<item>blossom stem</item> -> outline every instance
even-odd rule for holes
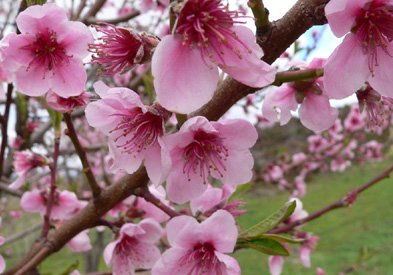
[[[323,68],[316,68],[314,69],[294,70],[290,70],[282,72],[280,72],[276,74],[276,78],[272,85],[277,86],[279,86],[286,82],[301,81],[308,80],[316,78],[323,76],[324,72]]]
[[[176,211],[168,206],[161,202],[161,200],[156,197],[149,191],[147,187],[142,187],[144,188],[140,188],[135,192],[137,196],[139,196],[143,198],[147,201],[151,203],[160,209],[171,217],[172,218],[181,215],[181,214]]]
[[[264,5],[263,0],[248,0],[248,5],[252,11],[255,19],[255,25],[257,29],[257,32],[264,32],[269,25],[268,12]]]
[[[323,208],[317,211],[302,219],[297,220],[287,225],[272,230],[268,233],[277,234],[289,232],[291,230],[296,227],[304,224],[310,221],[314,220],[335,209],[343,208],[347,207],[351,205],[355,202],[357,196],[371,187],[382,181],[384,179],[388,178],[393,171],[393,165],[383,171],[378,175],[372,179],[349,192],[343,197]]]
[[[95,177],[91,170],[90,166],[85,149],[84,149],[79,140],[74,126],[72,120],[71,116],[68,112],[64,114],[64,119],[68,129],[67,134],[69,136],[82,163],[83,169],[83,171],[87,179],[93,194],[94,199],[95,198],[99,197],[100,193],[101,193],[101,189],[97,182]]]
[[[60,135],[56,134],[55,133],[54,147],[53,158],[53,162],[51,166],[50,164],[50,186],[49,195],[47,199],[46,206],[46,212],[44,218],[44,223],[42,232],[41,236],[42,238],[46,238],[48,234],[50,227],[50,218],[52,210],[54,203],[56,188],[56,179],[57,165],[59,153],[60,145]]]
[[[4,114],[2,117],[1,124],[1,128],[2,138],[0,152],[0,179],[3,173],[5,151],[8,144],[8,133],[7,135],[8,127],[8,122],[9,118],[10,108],[12,101],[12,96],[13,86],[12,84],[8,84],[7,91],[5,109]]]

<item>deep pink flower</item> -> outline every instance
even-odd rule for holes
[[[67,18],[67,11],[51,3],[41,5],[37,5],[31,6],[19,14],[16,20],[17,25],[22,34],[17,35],[11,34],[9,41],[9,46],[4,51],[5,58],[4,63],[8,70],[12,72],[15,84],[17,85],[18,91],[30,96],[41,96],[51,89],[60,96],[64,97],[75,96],[81,93],[84,89],[87,75],[83,66],[82,60],[87,54],[88,43],[92,42],[92,35],[86,26],[80,22],[70,22]]]
[[[32,170],[38,167],[42,167],[48,164],[48,160],[43,156],[34,153],[30,151],[22,151],[18,152],[15,152],[14,159],[14,168],[18,178],[9,186],[12,189],[18,189],[25,183],[28,173]]]
[[[100,96],[100,100],[90,103],[85,110],[87,120],[90,125],[100,130],[109,137],[109,148],[114,160],[111,170],[114,171],[121,169],[131,174],[137,170],[143,161],[146,167],[149,176],[153,183],[160,183],[165,179],[166,171],[161,165],[167,161],[160,159],[165,157],[165,154],[161,154],[161,138],[164,132],[164,122],[168,119],[170,114],[159,105],[145,106],[142,102],[138,94],[133,91],[126,88],[112,88],[107,90],[100,84],[95,85],[96,91]]]
[[[107,245],[104,251],[104,259],[106,264],[112,267],[113,273],[115,275],[135,274],[135,269],[151,269],[160,257],[160,251],[155,245],[162,236],[163,235],[163,231],[159,224],[155,221],[150,219],[144,219],[138,224],[125,223],[120,230],[120,234],[117,240],[112,242]]]
[[[89,102],[89,98],[90,98],[88,93],[84,92],[76,96],[71,96],[67,98],[62,97],[58,95],[52,91],[49,91],[46,96],[46,101],[49,107],[59,112],[65,113],[68,112],[72,111],[74,108],[84,106]]]
[[[306,127],[318,133],[328,129],[333,125],[338,115],[338,111],[330,106],[329,99],[324,90],[322,78],[318,78],[307,81],[297,81],[288,84],[284,84],[279,88],[270,92],[266,97],[263,104],[262,111],[263,116],[272,122],[279,121],[281,125],[288,123],[292,116],[290,111],[295,111],[298,109],[298,105],[300,104],[299,113],[299,117],[302,124]],[[315,59],[305,68],[318,68],[322,67],[324,60],[320,59]]]
[[[76,210],[80,208],[80,202],[74,193],[69,191],[62,191],[56,190],[52,209],[51,214],[51,219],[57,219],[62,220],[67,219],[74,215]],[[35,190],[29,191],[24,193],[21,199],[20,204],[23,210],[27,212],[40,213],[43,217],[46,213],[49,191],[48,189],[43,190],[33,189]]]
[[[102,23],[94,26],[98,32],[103,34],[103,36],[99,38],[100,42],[89,45],[90,50],[93,54],[92,59],[92,64],[96,64],[100,66],[103,73],[107,75],[112,75],[124,73],[134,68],[136,64],[141,64],[149,60],[151,57],[155,47],[158,43],[158,39],[152,36],[145,34],[139,34],[130,29],[118,27],[106,23]]]
[[[167,190],[169,199],[174,202],[179,203],[183,203],[202,194],[206,189],[210,177],[216,178],[229,185],[235,185],[248,182],[252,177],[253,158],[249,150],[255,143],[257,138],[257,133],[252,124],[244,120],[231,120],[216,122],[209,122],[205,117],[193,117],[185,122],[177,133],[165,137],[164,141],[169,151],[172,162],[172,168],[167,179]]]
[[[372,87],[382,95],[392,97],[393,93],[391,88],[393,85],[393,80],[390,76],[390,72],[393,65],[393,46],[392,42],[393,36],[393,8],[392,1],[388,0],[332,0],[326,6],[325,10],[326,16],[334,34],[339,37],[343,36],[347,33],[342,44],[338,46],[334,52],[329,58],[325,66],[325,86],[328,96],[339,99],[344,98],[352,94],[362,86],[365,82],[369,82]]]
[[[247,27],[234,25],[238,23],[243,23],[237,11],[230,11],[227,6],[223,4],[221,0],[190,0],[185,2],[177,20],[173,34],[164,37],[157,47],[152,60],[152,73],[154,77],[154,84],[160,104],[169,110],[181,113],[189,113],[199,108],[211,99],[219,79],[218,66],[225,72],[237,80],[251,87],[263,87],[273,82],[275,77],[275,70],[260,59],[264,53],[256,43],[254,34]]]
[[[240,268],[236,260],[225,254],[233,252],[237,239],[238,231],[233,217],[227,212],[223,210],[219,210],[201,223],[189,216],[182,216],[176,217],[169,221],[166,228],[167,232],[168,241],[171,247],[166,251],[152,269],[152,275],[183,274],[200,274],[209,275],[224,274],[233,275],[240,274]]]

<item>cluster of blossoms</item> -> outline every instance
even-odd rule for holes
[[[358,106],[354,105],[350,109],[347,115],[343,120],[337,119],[329,130],[321,134],[316,134],[310,135],[307,139],[308,145],[304,152],[297,152],[292,155],[284,155],[268,164],[263,168],[260,176],[264,182],[278,184],[279,188],[291,190],[293,196],[300,197],[304,196],[306,191],[306,184],[308,176],[315,173],[328,171],[335,172],[343,172],[354,163],[361,164],[372,161],[381,161],[391,145],[390,141],[383,143],[380,141],[387,132],[389,127],[393,122],[392,118],[389,114],[385,119],[386,123],[378,128],[376,124],[370,131],[367,135],[364,130],[369,120],[367,114],[361,114]]]
[[[104,262],[117,274],[133,274],[140,269],[151,270],[152,275],[181,274],[240,274],[240,265],[230,254],[234,252],[239,238],[239,229],[235,217],[247,212],[239,208],[244,203],[231,197],[239,186],[252,180],[254,161],[250,151],[258,138],[258,133],[250,121],[239,119],[225,119],[214,121],[194,113],[211,100],[224,74],[247,86],[260,89],[272,84],[276,77],[276,69],[261,60],[264,53],[256,42],[254,33],[245,26],[247,15],[230,9],[222,0],[188,0],[169,6],[169,1],[143,1],[139,11],[155,10],[165,14],[171,8],[175,21],[172,29],[160,31],[163,37],[105,23],[94,25],[98,36],[95,42],[89,29],[81,22],[69,21],[65,10],[52,3],[31,6],[17,15],[16,24],[20,33],[9,33],[0,43],[0,81],[13,83],[20,95],[37,98],[46,95],[39,100],[31,99],[30,112],[40,113],[36,110],[44,107],[64,114],[68,129],[67,135],[81,142],[74,145],[91,149],[90,161],[79,152],[87,178],[96,175],[98,188],[105,188],[123,176],[135,173],[143,165],[150,181],[148,186],[141,187],[102,216],[97,224],[112,229],[115,239],[108,244],[103,252]],[[308,138],[308,149],[267,166],[261,177],[267,182],[275,182],[281,187],[292,191],[291,200],[296,199],[296,208],[289,218],[280,222],[278,227],[293,223],[307,216],[298,198],[305,195],[307,175],[318,170],[343,171],[354,162],[383,159],[383,145],[376,140],[367,139],[363,130],[366,126],[382,135],[392,121],[390,114],[393,104],[389,71],[391,60],[393,5],[390,0],[331,0],[326,7],[326,16],[336,36],[346,35],[343,42],[327,60],[315,59],[309,64],[293,64],[293,71],[305,69],[324,71],[312,79],[295,80],[271,91],[264,99],[261,116],[264,122],[286,124],[297,110],[302,124],[316,133]],[[66,165],[69,140],[55,132],[54,150],[46,155],[26,150],[14,153],[14,170],[18,178],[10,185],[10,189],[19,189],[28,181],[27,190],[21,196],[20,206],[26,212],[39,213],[47,223],[44,232],[52,227],[60,230],[63,224],[81,213],[94,194],[79,185],[76,192],[60,189],[60,172],[56,179],[57,162]],[[289,233],[295,238],[302,240],[299,251],[300,259],[304,267],[311,267],[310,255],[319,238],[297,227]],[[330,99],[341,99],[356,93],[360,106],[352,108],[343,122],[338,118],[339,112],[330,105]],[[68,247],[76,253],[92,249],[87,229],[68,241]],[[90,84],[83,61],[91,52],[90,68],[110,84],[94,80],[94,91],[87,89]],[[75,123],[79,132],[74,136],[66,118],[76,109],[84,110],[86,119]],[[277,255],[269,257],[270,272],[274,275],[281,273],[284,257]],[[41,126],[31,119],[27,128],[29,136]],[[28,143],[15,139],[13,149],[28,148]],[[50,176],[31,180],[32,171],[42,175],[49,169]],[[134,11],[132,7],[122,7],[119,16],[126,16]],[[0,271],[5,267],[0,256]],[[279,243],[285,251],[288,245]]]

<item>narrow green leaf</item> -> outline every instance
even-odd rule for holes
[[[241,238],[242,237],[254,237],[262,234],[274,228],[283,221],[284,221],[292,214],[296,207],[296,201],[294,200],[292,201],[287,203],[279,210],[257,224],[246,230],[240,233]]]
[[[288,250],[279,242],[271,239],[257,238],[253,238],[255,239],[249,239],[247,240],[243,239],[239,239],[238,241],[237,248],[239,249],[244,248],[248,248],[256,250],[265,254],[272,255],[288,256],[289,254]]]
[[[300,243],[304,241],[304,239],[297,239],[293,238],[290,236],[281,235],[273,234],[263,234],[256,236],[259,238],[270,239],[283,243]]]

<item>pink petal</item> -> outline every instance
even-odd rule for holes
[[[236,185],[246,183],[250,181],[253,175],[252,171],[254,160],[249,150],[229,150],[228,153],[228,157],[224,165],[225,165],[226,170],[223,174],[223,177],[221,177],[215,172],[212,173],[215,178],[219,179],[223,182],[230,185]]]
[[[190,274],[189,265],[185,264],[181,265],[180,263],[182,258],[183,257],[188,254],[186,249],[178,248],[170,248],[164,252],[159,260],[157,261],[152,270],[152,275],[166,275],[171,274],[175,275],[180,274]]]
[[[96,93],[102,98],[104,98],[107,94],[108,90],[111,89],[111,88],[102,81],[101,80],[96,82],[93,85],[93,87]]]
[[[86,72],[81,61],[70,57],[69,62],[66,62],[61,66],[56,67],[52,78],[52,90],[60,96],[66,98],[72,96],[76,96],[82,93],[83,89],[84,91],[87,78]]]
[[[228,42],[231,46],[231,47],[223,47],[224,53],[221,57],[225,58],[218,63],[218,64],[221,69],[238,81],[248,86],[257,88],[266,86],[272,83],[275,79],[276,70],[272,67],[260,59],[262,56],[262,52],[255,40],[255,36],[251,30],[243,26],[235,26],[231,28],[237,35],[240,41],[235,40]],[[241,58],[233,51],[232,47],[241,51]],[[245,46],[250,50],[248,51],[243,47]]]
[[[138,236],[138,240],[141,241],[149,243],[156,243],[162,236],[164,232],[158,222],[152,219],[143,219],[139,224],[139,226],[146,232],[142,235]]]
[[[47,77],[50,78],[52,73],[46,71],[46,68],[39,66],[33,67],[27,68],[22,66],[15,74],[15,83],[19,91],[26,95],[31,96],[41,96],[45,94],[50,88],[50,81],[48,81]]]
[[[25,173],[19,174],[17,179],[9,185],[9,188],[12,189],[18,189],[26,182],[27,172]]]
[[[58,34],[58,42],[66,49],[67,55],[71,55],[76,58],[81,59],[85,57],[88,53],[88,44],[93,43],[94,41],[93,37],[90,31],[87,26],[80,22],[67,22],[66,28],[62,31],[64,32]]]
[[[0,255],[0,273],[3,273],[5,271],[6,265],[4,258]]]
[[[301,245],[299,253],[301,263],[306,267],[309,268],[311,267],[311,262],[310,257],[311,249],[307,247]]]
[[[225,145],[233,149],[243,149],[252,147],[255,143],[258,137],[258,134],[254,126],[249,122],[245,120],[241,119],[235,119],[231,120],[222,120],[218,122],[213,122],[211,123],[215,129],[219,131],[221,137],[224,138]]]
[[[161,255],[160,250],[154,245],[148,243],[140,242],[136,242],[138,243],[134,244],[130,252],[130,260],[135,268],[149,269],[153,267],[154,265],[159,259]]]
[[[103,254],[104,260],[107,266],[110,266],[112,263],[112,259],[114,250],[118,242],[119,241],[112,241],[114,242],[110,242],[105,248]]]
[[[269,270],[271,275],[280,275],[282,271],[284,262],[284,258],[281,256],[270,256],[269,259]]]
[[[334,34],[338,37],[342,36],[349,32],[354,25],[356,20],[357,14],[364,5],[371,0],[331,0],[325,7],[325,13],[329,24]]]
[[[240,267],[236,259],[230,256],[217,252],[215,252],[216,257],[217,257],[220,262],[224,263],[227,269],[225,270],[227,275],[240,275],[241,273]]]
[[[208,187],[206,191],[200,196],[196,198],[191,200],[190,205],[191,210],[194,216],[195,215],[196,215],[198,211],[202,213],[203,213],[208,210],[209,210],[216,205],[221,202],[222,198],[222,190],[218,188],[215,188],[210,185],[208,185]]]
[[[214,249],[222,253],[232,253],[236,244],[238,233],[236,225],[235,220],[232,215],[228,212],[224,210],[218,210],[201,224],[200,229],[201,238],[204,242],[209,241],[214,245]]]
[[[196,236],[200,225],[194,218],[189,216],[184,215],[182,216],[174,217],[168,222],[166,228],[168,241],[171,246],[176,247],[187,249],[191,249],[195,241],[195,234]]]
[[[324,87],[328,96],[335,99],[341,99],[350,96],[362,86],[370,75],[368,64],[368,57],[364,53],[361,45],[354,34],[348,34],[345,38],[341,45],[337,47],[333,53],[326,62],[324,76]]]
[[[268,93],[265,98],[263,104],[262,109],[262,113],[265,118],[272,122],[280,121],[280,125],[284,125],[284,124],[288,123],[292,116],[290,111],[296,111],[298,104],[295,97],[295,90],[288,85],[284,84],[283,86],[279,88]]]
[[[393,60],[391,56],[386,54],[384,50],[380,48],[377,49],[378,59],[378,64],[374,68],[374,72],[375,76],[371,75],[368,79],[368,81],[373,88],[380,94],[388,97],[393,98],[393,81],[391,71],[393,64]],[[387,51],[390,53],[393,49],[393,44],[389,42]]]
[[[29,191],[24,193],[21,199],[20,203],[21,207],[24,211],[31,212],[36,212],[43,213],[46,209],[46,205],[45,207],[44,201],[41,195],[41,191],[39,190],[32,190],[34,191]]]
[[[74,252],[83,252],[91,250],[92,246],[90,242],[90,239],[87,233],[87,231],[83,231],[77,235],[68,242],[67,245],[70,250]]]
[[[218,80],[218,69],[211,64],[209,68],[206,63],[208,61],[202,59],[200,51],[196,48],[192,49],[182,45],[182,40],[172,35],[169,35],[164,37],[155,50],[152,61],[152,73],[154,77],[154,84],[156,91],[158,100],[163,107],[171,111],[182,113],[189,113],[201,107],[211,99],[216,88]]]
[[[338,116],[338,110],[330,106],[329,100],[327,96],[321,95],[316,95],[309,93],[304,100],[299,110],[299,114],[300,120],[303,125],[309,129],[313,130],[314,132],[319,133],[330,128],[334,123]]]
[[[113,165],[111,168],[112,172],[115,173],[120,169],[125,171],[130,174],[134,173],[140,166],[145,156],[146,151],[143,150],[140,152],[132,155],[126,152],[123,152],[121,148],[117,148],[117,145],[110,139],[108,142],[109,150],[114,159]],[[122,142],[121,138],[118,142]]]
[[[169,172],[169,164],[165,165],[167,171],[164,171],[163,167],[162,166],[162,158],[164,158],[164,162],[170,161],[164,156],[162,156],[161,151],[161,147],[158,143],[154,145],[153,145],[148,149],[147,150],[145,156],[144,164],[146,168],[149,178],[152,182],[152,183],[157,185],[163,182],[168,174]]]
[[[59,7],[56,4],[50,3],[42,5],[34,5],[29,7],[18,15],[16,22],[19,29],[22,33],[35,33],[50,26],[52,28],[58,26],[67,21],[67,15],[66,10]]]

